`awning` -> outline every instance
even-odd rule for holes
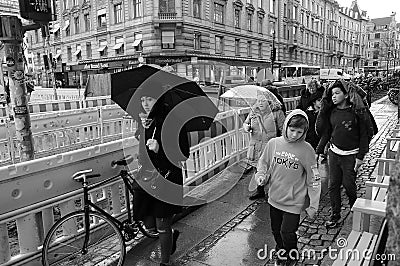
[[[120,49],[123,45],[125,43],[122,42],[120,43],[118,43],[113,46],[112,49],[116,50]]]
[[[106,49],[107,45],[103,45],[105,46],[102,46],[96,51],[101,52],[102,52]]]
[[[97,16],[105,15],[106,13],[106,9],[104,8],[97,11]]]
[[[135,40],[133,44],[133,47],[135,47],[139,46],[142,42],[142,40],[140,39],[136,40]]]
[[[68,28],[70,24],[69,20],[67,20],[66,19],[65,24],[62,30],[66,30]]]
[[[56,23],[58,24],[53,25],[53,27],[51,31],[51,33],[54,33],[58,31],[59,29],[60,31],[60,24]]]
[[[81,49],[79,49],[75,51],[74,56],[77,56],[80,52],[81,54]]]

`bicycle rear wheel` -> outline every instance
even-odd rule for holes
[[[84,225],[85,217],[84,211],[78,211],[68,214],[57,221],[49,231],[43,244],[42,253],[42,264],[45,266],[56,266],[97,265],[95,264],[102,262],[107,265],[113,262],[113,265],[122,266],[126,253],[126,248],[123,236],[116,225],[108,218],[100,213],[89,211],[89,224],[90,222],[89,232],[87,232]],[[86,247],[84,247],[85,239],[86,235],[88,240]]]

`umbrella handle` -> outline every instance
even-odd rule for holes
[[[155,135],[156,130],[156,126],[153,131],[152,138],[153,140]]]

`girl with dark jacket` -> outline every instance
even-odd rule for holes
[[[139,115],[140,119],[138,136],[139,140],[139,171],[136,179],[139,186],[135,187],[134,202],[134,214],[139,220],[143,220],[147,228],[157,228],[159,235],[161,250],[161,265],[170,265],[170,255],[174,253],[176,249],[176,242],[180,232],[172,228],[172,219],[174,215],[182,211],[183,193],[182,185],[183,179],[181,165],[181,161],[185,161],[189,156],[189,147],[188,135],[184,128],[180,131],[178,140],[176,145],[171,137],[163,135],[164,121],[169,110],[168,106],[163,102],[164,96],[157,98],[156,92],[153,96],[152,90],[139,90],[142,111]]]

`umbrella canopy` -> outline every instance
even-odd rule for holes
[[[220,96],[223,98],[232,98],[251,99],[256,99],[257,97],[257,93],[261,92],[265,92],[269,90],[266,88],[254,85],[241,85],[232,88],[227,91],[223,94]]]
[[[281,107],[281,104],[277,97],[270,91],[266,88],[254,85],[241,85],[232,88],[227,91],[221,95],[222,98],[247,100],[249,104],[253,104],[260,99],[266,100],[269,102],[271,110]]]
[[[184,124],[187,131],[198,131],[210,129],[209,128],[219,110],[201,88],[194,82],[176,75],[144,64],[143,66],[137,68],[121,72],[115,73],[111,75],[111,99],[132,116],[135,120],[140,121],[139,114],[144,112],[141,105],[141,98],[143,95],[150,96],[158,100],[148,116],[150,117],[160,115],[169,117],[168,121],[175,123],[179,123],[180,127]],[[168,110],[168,114],[161,114],[156,112],[162,104],[164,108],[161,110]]]

